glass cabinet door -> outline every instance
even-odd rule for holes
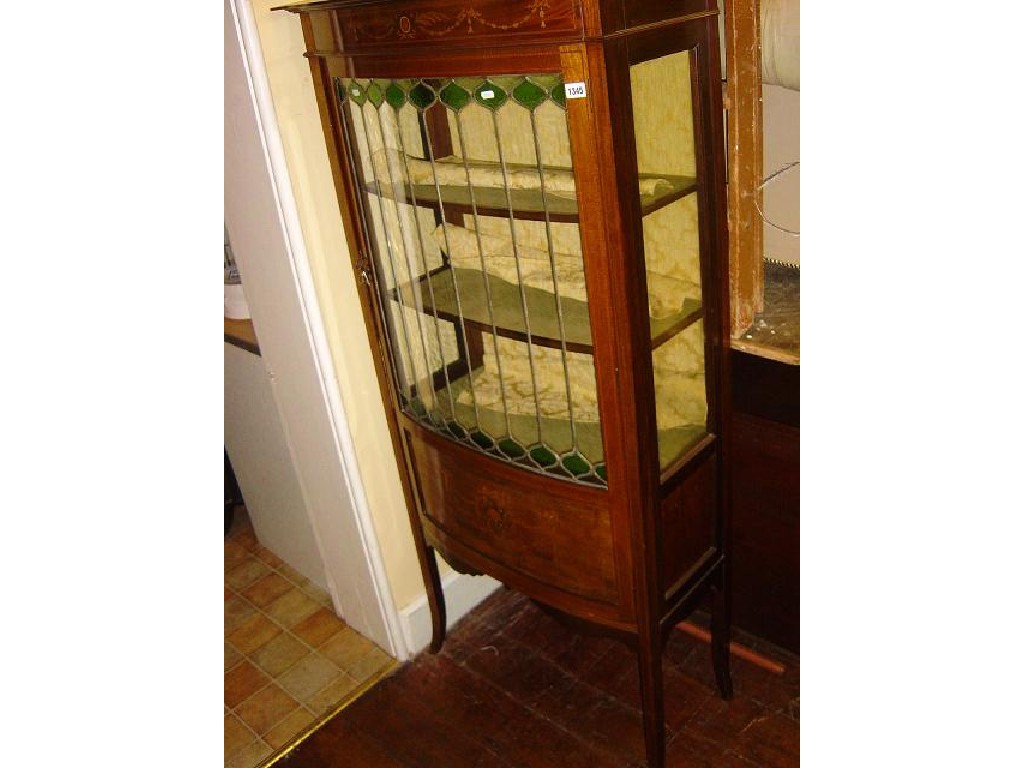
[[[375,285],[401,408],[406,415],[446,438],[524,468],[579,483],[607,485],[578,218],[578,211],[562,80],[558,74],[543,73],[482,78],[402,79],[335,78],[334,87],[347,135],[348,159],[360,190],[361,223],[372,254]]]
[[[705,379],[705,341],[703,323],[699,215],[701,190],[695,145],[693,54],[685,50],[631,64],[630,79],[637,168],[641,179],[640,200],[643,217],[643,253],[651,331],[651,343],[659,462],[662,472],[671,466],[708,433],[708,404]],[[651,206],[644,194],[653,195],[670,184],[685,192],[661,207]]]

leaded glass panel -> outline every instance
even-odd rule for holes
[[[556,74],[444,79],[336,79],[335,90],[346,126],[361,197],[362,221],[373,250],[375,279],[402,410],[421,424],[457,442],[534,471],[600,486],[607,485],[578,220],[578,207],[561,78]]]

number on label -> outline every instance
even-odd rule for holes
[[[586,87],[584,82],[575,82],[573,83],[565,83],[565,90],[566,98],[570,99],[583,98],[586,96]]]

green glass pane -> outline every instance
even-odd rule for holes
[[[542,88],[528,80],[525,80],[513,90],[513,97],[518,103],[532,111],[544,101],[547,97],[547,92]]]
[[[460,110],[468,104],[472,98],[470,92],[461,86],[457,82],[453,81],[447,84],[441,91],[439,95],[442,102],[449,107],[456,111]]]
[[[365,91],[361,85],[355,81],[351,81],[348,87],[348,93],[351,100],[358,105],[361,106],[365,103],[366,97]]]
[[[529,79],[534,83],[546,91],[550,92],[554,86],[562,84],[561,77],[558,75],[552,75],[534,74],[529,76]]]
[[[595,472],[598,477],[606,483],[607,483],[607,470],[606,465],[600,464],[595,468]]]
[[[564,108],[566,102],[564,84],[560,82],[551,89],[551,98],[555,103]]]
[[[470,436],[473,442],[481,448],[485,450],[490,450],[494,445],[494,440],[484,433],[479,431],[473,431]]]
[[[411,401],[408,406],[413,415],[421,419],[425,418],[427,415],[427,410],[423,402],[417,398]]]
[[[496,85],[503,90],[506,94],[509,93],[525,79],[523,75],[513,75],[509,76],[492,76],[488,78],[490,82]]]
[[[553,465],[557,462],[557,456],[545,446],[537,446],[530,449],[529,453],[531,458],[541,467],[549,467]]]
[[[500,450],[507,456],[514,459],[524,456],[526,452],[524,448],[515,441],[509,438],[505,438],[500,441],[498,445]]]
[[[411,90],[409,94],[409,100],[417,107],[422,110],[427,108],[434,102],[436,97],[434,91],[428,86],[419,81]]]
[[[447,426],[448,431],[455,437],[459,439],[465,439],[466,436],[466,432],[458,422],[454,421],[448,421]]]
[[[406,95],[404,90],[395,82],[391,82],[385,89],[385,99],[391,107],[397,111],[406,103]]]
[[[384,98],[383,90],[380,85],[375,81],[371,81],[367,87],[366,90],[367,97],[374,107],[379,108],[383,102]]]
[[[583,457],[576,453],[572,453],[562,458],[562,466],[572,474],[577,477],[587,474],[591,471],[591,465]]]
[[[500,87],[490,80],[486,80],[475,90],[474,97],[479,104],[491,110],[498,110],[508,99],[508,94]]]

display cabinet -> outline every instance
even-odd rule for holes
[[[433,649],[444,641],[445,613],[434,550],[460,572],[489,574],[568,620],[626,640],[638,653],[648,763],[660,767],[664,759],[661,652],[671,629],[706,596],[710,596],[714,668],[721,694],[729,697],[725,447],[724,345],[728,334],[724,155],[717,8],[706,0],[627,2],[584,0],[330,0],[283,7],[300,14],[336,184],[389,417],[434,623]]]

